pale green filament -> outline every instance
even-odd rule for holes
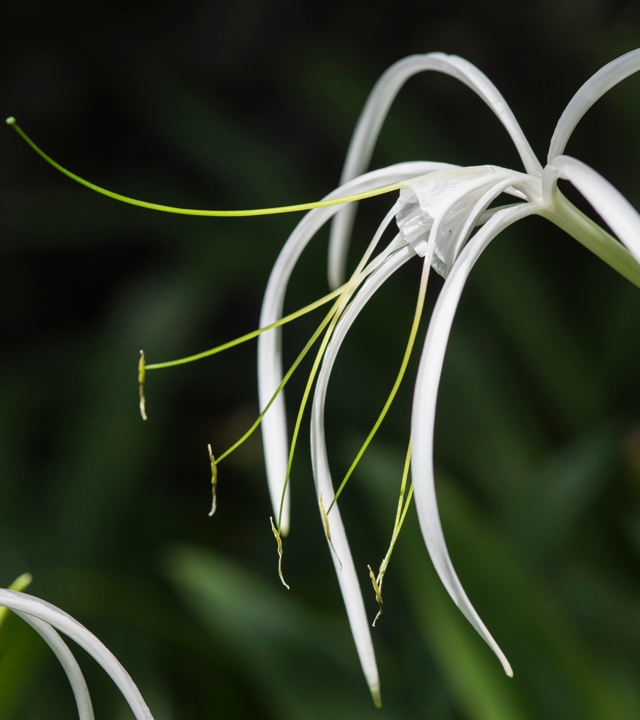
[[[350,279],[341,289],[341,294],[336,303],[337,309],[319,349],[307,382],[296,421],[289,454],[287,472],[281,498],[278,520],[278,528],[280,528],[286,490],[288,485],[294,453],[305,407],[319,366],[334,329],[343,311],[364,275],[363,270],[375,249],[386,226],[385,221],[391,214],[391,210],[372,240]],[[333,506],[333,501],[329,509]]]
[[[160,369],[184,364],[208,357],[250,340],[269,330],[283,325],[320,307],[341,294],[343,287],[337,289],[331,293],[303,308],[271,324],[209,350],[190,356],[173,361],[151,364],[146,364],[142,367],[146,370]],[[141,374],[142,379],[141,382],[144,382],[144,374]]]
[[[403,473],[399,501],[390,544],[389,548],[380,566],[377,578],[374,575],[370,566],[368,566],[371,580],[373,585],[379,607],[379,610],[372,624],[374,627],[383,610],[382,594],[382,584],[390,559],[393,550],[406,516],[413,494],[413,482],[411,483],[408,495],[405,502],[406,486],[410,467],[411,453],[411,440],[408,446]]]
[[[368,446],[375,435],[386,415],[395,397],[406,370],[414,344],[423,310],[430,267],[429,262],[425,259],[423,267],[415,313],[413,323],[401,366],[392,389],[382,410],[373,428],[361,448],[340,485],[332,503],[327,512],[330,513],[332,508]]]
[[[218,353],[259,336],[262,333],[287,323],[327,303],[342,292],[342,288],[338,288],[333,292],[309,305],[271,324],[222,345],[201,353],[172,361],[147,365],[145,361],[144,352],[140,351],[141,355],[138,368],[140,410],[143,420],[147,420],[144,391],[144,383],[147,370],[160,369],[189,363]],[[257,426],[257,423],[241,440],[238,444],[225,453],[225,457],[250,435]],[[257,421],[259,425],[263,413]],[[269,405],[275,398],[275,394]],[[281,387],[276,393],[280,392]]]
[[[286,213],[307,210],[352,202],[398,190],[406,183],[396,183],[364,192],[329,200],[272,208],[233,211],[203,210],[172,207],[139,200],[116,193],[103,188],[82,178],[66,169],[53,160],[31,140],[17,124],[14,117],[10,117],[6,119],[8,125],[12,126],[34,151],[53,167],[71,179],[94,191],[116,200],[129,204],[153,210],[176,214],[213,217],[243,217]]]
[[[305,346],[294,362],[271,398],[269,402],[248,431],[235,443],[230,448],[217,458],[217,462],[219,463],[236,449],[256,430],[264,416],[271,406],[309,350],[337,311],[340,302],[339,298]],[[277,526],[280,527],[280,521]]]
[[[24,573],[15,580],[13,582],[7,589],[18,592],[22,592],[29,586],[33,579],[32,575],[29,573]],[[0,627],[10,611],[5,607],[0,607]]]

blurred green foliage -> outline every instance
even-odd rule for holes
[[[255,328],[270,267],[297,219],[291,216],[234,220],[175,218],[119,205],[75,186],[47,167],[8,131],[0,133],[0,333],[0,585],[29,570],[35,577],[30,591],[76,616],[112,650],[137,682],[157,720],[220,718],[434,718],[438,720],[625,720],[640,717],[640,299],[638,291],[542,220],[529,219],[496,240],[474,270],[452,333],[440,394],[435,438],[439,501],[452,557],[472,601],[513,664],[511,681],[448,598],[432,569],[411,509],[385,580],[385,610],[374,632],[382,681],[383,709],[375,711],[359,668],[313,497],[308,450],[302,441],[294,463],[292,533],[285,543],[284,569],[291,593],[280,584],[259,438],[219,466],[218,511],[211,520],[208,442],[219,453],[241,434],[257,416],[255,344],[147,378],[147,424],[137,414],[136,363],[141,346],[153,363],[211,347]],[[436,50],[458,53],[479,65],[500,88],[542,158],[555,123],[574,90],[606,61],[639,45],[640,19],[634,4],[549,2],[526,4],[343,2],[318,6],[255,0],[238,5],[202,2],[93,5],[24,2],[5,9],[1,103],[52,157],[92,181],[138,198],[197,207],[257,207],[316,199],[336,185],[349,137],[367,93],[386,66],[409,53]],[[408,334],[418,282],[417,268],[409,266],[374,299],[345,343],[332,378],[327,408],[329,450],[337,477],[348,467],[392,385]],[[373,165],[416,159],[518,167],[518,159],[494,117],[463,87],[433,74],[409,82],[383,131]],[[365,566],[378,566],[390,538],[408,432],[414,361],[388,418],[340,502],[372,619],[377,609]],[[0,719],[13,720],[73,716],[73,698],[56,660],[32,630],[12,615],[0,627]],[[567,151],[598,169],[640,207],[639,152],[640,80],[631,78],[605,98],[584,118]],[[293,310],[325,293],[324,242],[320,237],[305,253],[285,305]],[[129,718],[107,677],[78,651],[100,717]],[[378,199],[361,208],[355,246],[362,247],[388,205]],[[291,362],[314,328],[313,316],[285,329],[285,359]],[[286,395],[294,410],[306,377],[301,367]],[[440,284],[433,281],[428,301],[432,306]]]

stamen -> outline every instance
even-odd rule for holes
[[[371,625],[374,627],[383,610],[383,602],[381,593],[382,585],[382,578],[380,578],[379,583],[374,574],[372,570],[370,565],[367,565],[369,571],[369,575],[376,595],[376,599],[378,603],[379,610],[374,619]]]
[[[6,123],[14,128],[30,147],[48,163],[56,169],[71,179],[98,193],[119,201],[148,209],[176,214],[213,217],[243,217],[276,214],[310,210],[316,208],[348,203],[399,190],[404,184],[396,183],[378,188],[369,191],[333,199],[295,205],[271,208],[232,211],[205,210],[180,208],[138,200],[108,190],[86,180],[66,169],[56,162],[35,144],[17,124],[14,117],[6,118]]]
[[[336,557],[340,565],[341,572],[343,568],[342,562],[333,544],[331,537],[329,521],[324,507],[322,497],[322,493],[320,493],[319,500],[319,505],[321,512],[325,529],[326,537],[330,545],[332,550]]]
[[[146,370],[153,370],[176,366],[188,363],[214,355],[250,340],[269,330],[281,326],[302,316],[320,307],[339,295],[344,288],[339,288],[318,300],[271,324],[209,350],[190,356],[185,357],[177,360],[146,365]]]
[[[218,457],[217,462],[219,463],[241,445],[257,428],[260,424],[264,416],[295,371],[326,326],[330,321],[337,310],[340,301],[338,300],[323,320],[294,362],[271,398],[269,402],[265,407],[249,430],[235,443],[226,451]]]
[[[216,459],[218,464],[242,444],[258,427],[267,412],[292,375],[329,322],[332,323],[322,344],[311,372],[298,417],[290,454],[287,474],[284,485],[278,520],[278,530],[280,530],[284,497],[290,473],[293,454],[303,412],[310,388],[332,330],[339,316],[354,290],[368,275],[375,263],[371,263],[367,268],[363,269],[375,247],[379,234],[377,234],[366,252],[349,282],[329,295],[325,299],[340,295],[332,307],[292,365],[271,398],[250,429],[233,445]],[[285,318],[256,332],[263,332],[284,322]],[[295,313],[287,318],[292,320]],[[388,217],[393,215],[389,213]]]
[[[279,528],[281,522],[285,495],[289,480],[295,449],[305,407],[316,375],[334,329],[342,313],[359,285],[365,277],[365,266],[373,253],[382,235],[395,215],[395,208],[392,208],[387,214],[378,228],[373,238],[350,279],[342,288],[342,292],[336,303],[337,308],[318,351],[307,382],[297,417],[291,444],[288,461],[287,472],[281,498],[279,513]],[[335,501],[335,497],[330,508]]]
[[[283,577],[282,570],[282,562],[283,548],[280,534],[275,525],[272,517],[270,517],[271,526],[278,545],[278,556],[279,554],[278,570],[279,576],[283,585],[290,590],[290,586],[286,583]]]
[[[328,513],[330,513],[333,506],[337,500],[347,482],[379,428],[387,413],[395,397],[406,370],[414,344],[423,310],[430,267],[429,254],[426,255],[423,267],[416,308],[413,323],[401,366],[392,389],[378,418],[339,487],[329,508]]]
[[[380,566],[377,578],[375,578],[370,566],[368,566],[370,575],[375,592],[379,607],[379,611],[374,619],[372,624],[374,627],[378,619],[382,613],[382,598],[381,593],[383,580],[390,560],[391,555],[403,524],[410,503],[413,495],[413,483],[411,484],[408,496],[405,503],[404,499],[406,487],[410,466],[411,454],[411,440],[410,440],[405,460],[401,485],[401,489],[392,536],[389,548]]]
[[[140,350],[140,358],[138,368],[139,396],[139,404],[141,416],[144,421],[147,420],[144,391],[145,373],[146,369],[145,364],[144,350]]]
[[[216,510],[217,506],[217,499],[216,495],[217,485],[217,464],[210,444],[208,444],[208,449],[211,467],[211,471],[212,477],[211,476],[212,492],[212,503],[211,510],[209,513],[209,517],[213,516]]]

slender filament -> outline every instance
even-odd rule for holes
[[[347,482],[383,421],[394,399],[405,373],[415,341],[424,306],[430,267],[429,260],[425,257],[421,278],[416,308],[408,342],[405,351],[401,366],[391,391],[377,420],[340,485],[327,512],[329,514]]]
[[[398,190],[402,187],[404,183],[396,183],[364,192],[333,199],[287,206],[271,208],[232,211],[222,210],[204,210],[173,207],[139,200],[110,191],[82,178],[63,167],[51,158],[40,148],[29,137],[18,125],[13,117],[8,117],[5,122],[14,128],[30,147],[48,163],[56,169],[71,179],[94,191],[118,201],[156,211],[185,215],[215,217],[241,217],[278,214],[308,210],[316,208],[348,203]]]

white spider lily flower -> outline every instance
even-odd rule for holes
[[[81,670],[72,653],[57,631],[64,633],[84,649],[105,669],[122,693],[137,720],[153,720],[153,717],[134,682],[112,653],[91,632],[69,615],[51,604],[28,594],[0,588],[0,607],[8,608],[34,628],[43,638],[55,653],[67,675],[75,697],[80,720],[95,720],[88,689]]]
[[[311,423],[311,451],[316,492],[330,510],[327,515],[319,503],[332,543],[332,555],[363,670],[375,700],[379,698],[379,679],[359,582],[335,498],[325,441],[324,408],[329,378],[342,341],[362,308],[393,272],[417,254],[445,278],[425,339],[415,386],[411,430],[413,452],[411,466],[420,527],[435,568],[452,599],[498,657],[507,675],[513,675],[509,662],[473,608],[451,564],[439,517],[433,471],[433,438],[438,387],[450,331],[461,294],[472,267],[493,238],[516,221],[536,213],[554,222],[639,287],[640,281],[640,215],[603,177],[577,160],[561,155],[574,127],[591,105],[615,84],[640,68],[640,51],[634,51],[604,67],[579,90],[563,114],[554,133],[546,169],[542,167],[501,94],[479,70],[462,59],[437,53],[407,58],[394,65],[380,78],[365,106],[350,146],[342,177],[342,186],[326,197],[331,198],[374,186],[369,183],[405,181],[394,209],[399,233],[386,255],[362,285],[338,321],[326,347],[315,390]],[[457,77],[483,98],[504,125],[520,154],[526,173],[490,166],[468,168],[432,163],[407,163],[364,174],[389,105],[406,79],[420,70],[436,70]],[[347,253],[357,203],[313,210],[299,223],[276,262],[266,290],[261,320],[262,328],[280,319],[288,280],[299,255],[321,225],[334,215],[329,252],[329,283],[334,289],[344,282]],[[281,394],[264,418],[263,428],[268,477],[275,508],[280,507],[287,470],[288,446],[284,400]],[[262,334],[259,345],[259,377],[261,404],[263,408],[283,379],[279,328]],[[557,190],[558,178],[569,180],[615,232],[622,244],[568,202]],[[487,210],[489,206],[502,192],[514,196],[520,201]],[[283,527],[289,528],[289,495],[284,499]]]
[[[139,374],[141,411],[145,418],[142,388],[146,370],[172,366],[208,356],[258,335],[258,373],[261,414],[253,427],[233,446],[217,458],[209,451],[214,487],[218,464],[262,423],[268,483],[278,527],[272,522],[282,559],[281,534],[286,536],[290,525],[289,473],[290,459],[283,386],[315,339],[327,328],[303,397],[304,408],[315,374],[319,371],[312,409],[311,432],[312,461],[318,504],[363,670],[376,704],[380,701],[379,678],[360,585],[336,499],[384,417],[405,372],[422,313],[428,275],[431,266],[445,278],[424,343],[414,393],[409,456],[421,530],[436,571],[453,600],[498,657],[509,676],[512,668],[471,604],[452,566],[439,518],[433,468],[433,439],[437,394],[446,348],[457,306],[472,267],[493,238],[511,224],[531,214],[539,214],[556,224],[640,288],[640,216],[610,183],[584,163],[563,154],[573,129],[595,101],[620,81],[640,69],[640,49],[609,63],[580,88],[562,115],[553,134],[546,168],[540,164],[504,98],[483,73],[463,59],[438,53],[411,56],[393,65],[376,84],[360,117],[346,159],[340,186],[318,203],[243,211],[191,210],[141,201],[108,191],[73,174],[52,160],[18,127],[13,117],[6,120],[40,156],[73,180],[114,199],[158,211],[201,216],[244,216],[310,209],[285,244],[275,264],[266,289],[258,331],[208,351],[174,361],[146,366],[142,355]],[[342,341],[361,309],[394,271],[417,255],[422,258],[423,268],[414,320],[399,374],[377,422],[339,488],[334,492],[324,434],[324,405],[330,374]],[[365,173],[384,119],[397,92],[408,78],[424,69],[441,72],[459,79],[481,97],[505,127],[523,162],[524,172],[489,165],[466,168],[435,162],[407,162]],[[139,719],[151,717],[135,686],[115,659],[89,632],[56,608],[28,596],[0,590],[0,603],[28,616],[57,653],[74,687],[82,720],[92,717],[86,690],[66,647],[53,628],[61,629],[93,653],[118,684]],[[328,263],[330,295],[285,318],[281,317],[288,281],[301,253],[319,229],[333,217]],[[358,199],[400,189],[400,198],[387,214],[352,277],[344,284],[347,252]],[[335,298],[335,304],[283,380],[280,325]],[[570,181],[618,236],[618,241],[567,201],[557,188],[559,178]],[[395,216],[399,234],[377,257],[371,258],[378,241]],[[405,475],[391,547],[383,563],[385,568],[408,504],[403,503]],[[519,201],[491,208],[491,204],[504,193]],[[370,572],[381,608],[380,587],[384,571],[381,567],[378,579]],[[296,439],[302,416],[300,412],[294,434]]]

